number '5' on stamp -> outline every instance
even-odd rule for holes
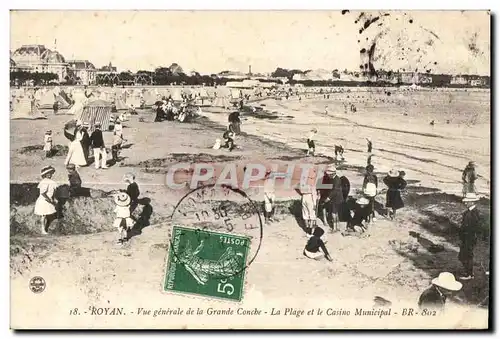
[[[250,246],[250,238],[245,236],[227,234],[204,230],[200,230],[174,226],[168,257],[164,283],[164,291],[198,295],[216,298],[227,299],[235,301],[242,301],[244,281],[247,257]]]

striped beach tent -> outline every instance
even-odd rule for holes
[[[111,113],[112,109],[112,104],[109,102],[101,100],[96,100],[86,104],[83,109],[82,113],[78,119],[83,123],[89,123],[89,130],[93,130],[96,123],[101,123],[101,128],[104,132],[109,129]]]

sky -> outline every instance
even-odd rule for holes
[[[250,64],[253,72],[269,73],[278,67],[294,69],[360,70],[360,66],[371,61],[376,69],[423,71],[438,73],[490,75],[490,14],[486,11],[418,11],[366,12],[357,20],[362,12],[320,11],[143,11],[11,11],[11,32],[10,51],[27,44],[42,44],[51,49],[56,48],[67,59],[88,59],[98,68],[111,62],[121,70],[150,70],[176,62],[186,71],[197,71],[203,74],[217,73],[226,70],[247,72]],[[368,52],[360,53],[364,48],[367,52],[373,46],[373,53],[368,61]],[[368,24],[367,28],[360,32]]]

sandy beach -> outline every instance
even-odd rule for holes
[[[469,105],[479,112],[480,119],[476,125],[466,127],[457,109],[471,97],[465,93],[453,93],[453,105],[442,105],[443,112],[427,111],[424,104],[421,114],[413,110],[412,104],[422,98],[407,96],[408,116],[395,109],[395,104],[379,102],[378,107],[368,107],[364,98],[350,98],[359,110],[355,113],[345,113],[341,98],[279,101],[267,99],[258,103],[264,110],[260,115],[243,114],[242,135],[235,139],[239,148],[232,152],[212,149],[213,143],[224,131],[229,111],[204,107],[201,116],[193,123],[164,122],[153,123],[154,113],[142,110],[123,125],[128,146],[122,152],[123,160],[105,171],[97,171],[91,166],[80,169],[83,185],[91,189],[95,197],[72,202],[66,207],[64,220],[53,223],[50,236],[39,236],[33,209],[40,166],[50,164],[56,168],[55,182],[67,183],[63,148],[69,144],[62,133],[63,126],[71,117],[66,115],[50,116],[47,120],[11,121],[11,265],[12,327],[24,320],[23,327],[65,327],[66,310],[101,305],[136,309],[129,296],[148,301],[148,308],[187,306],[224,308],[229,306],[226,302],[162,293],[161,288],[169,239],[169,218],[176,203],[186,191],[173,191],[166,188],[164,168],[176,163],[203,161],[218,163],[245,163],[256,159],[284,163],[296,161],[327,163],[332,161],[334,145],[344,145],[346,161],[338,167],[341,174],[349,178],[353,197],[361,186],[366,158],[366,136],[374,142],[373,164],[380,181],[387,171],[394,167],[405,170],[409,186],[404,199],[406,206],[393,222],[380,215],[367,238],[343,237],[340,233],[327,235],[327,245],[334,262],[308,260],[301,253],[307,239],[296,221],[300,216],[300,196],[291,192],[289,197],[280,200],[277,213],[279,222],[264,226],[262,246],[255,260],[247,271],[243,303],[234,306],[249,309],[256,306],[273,308],[350,307],[360,304],[372,307],[374,296],[380,296],[397,304],[415,306],[419,295],[441,271],[459,271],[457,231],[464,208],[461,202],[461,172],[469,160],[475,160],[481,177],[476,184],[482,197],[478,206],[485,221],[475,255],[476,279],[464,283],[464,287],[451,302],[457,306],[457,317],[430,321],[425,326],[429,328],[461,327],[464,314],[472,314],[466,326],[481,327],[487,324],[488,311],[477,306],[489,296],[488,277],[483,273],[489,266],[490,161],[489,108],[481,104],[490,92],[478,93]],[[113,201],[105,193],[126,186],[120,181],[124,173],[134,171],[141,189],[141,197],[150,198],[152,211],[148,222],[124,249],[116,247],[112,213]],[[418,319],[387,323],[379,320],[333,319],[329,317],[268,317],[269,327],[376,327],[408,327],[422,326]],[[206,322],[211,327],[247,327],[250,322],[243,317],[187,318],[187,328],[202,328]],[[45,161],[41,149],[31,149],[43,141],[43,131],[51,127],[54,131],[54,145],[61,145],[62,154]],[[95,316],[93,320],[95,328],[114,326],[134,328],[134,323],[122,318],[107,318]],[[40,295],[28,294],[27,283],[35,275],[43,275],[47,281],[47,292]],[[316,157],[305,159],[306,135],[312,127],[318,128]],[[155,317],[140,323],[167,328],[178,326],[174,317]],[[30,310],[29,304],[58,305],[61,315]],[[445,249],[438,253],[429,252],[429,244],[440,244]],[[258,203],[262,202],[261,193],[253,190],[249,196]],[[106,145],[111,145],[111,133],[104,133]],[[409,236],[410,231],[420,233],[419,239]],[[376,200],[384,205],[385,197],[382,193]],[[439,121],[434,127],[428,126],[431,119]],[[76,317],[71,327],[79,325]],[[70,302],[66,295],[74,295]]]

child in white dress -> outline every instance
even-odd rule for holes
[[[38,186],[40,194],[35,204],[34,214],[41,217],[41,233],[45,235],[47,234],[49,223],[48,216],[56,213],[56,201],[54,197],[54,194],[57,187],[57,183],[51,179],[56,170],[51,166],[47,166],[41,169],[41,175],[42,179]]]
[[[134,226],[134,222],[130,215],[130,204],[131,200],[128,194],[123,192],[121,192],[116,195],[114,199],[116,204],[115,212],[116,214],[116,218],[113,224],[113,226],[117,228],[118,232],[118,243],[122,244],[127,241],[127,232]]]
[[[47,130],[44,137],[44,146],[43,151],[44,149],[45,153],[46,158],[48,158],[52,156],[53,143],[52,138],[52,132],[51,130]]]

